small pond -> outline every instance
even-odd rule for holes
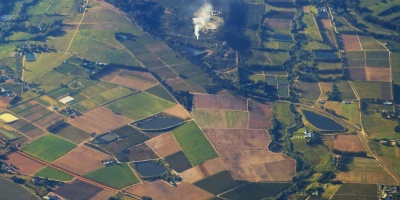
[[[133,125],[143,130],[160,130],[169,128],[177,125],[185,121],[183,120],[175,117],[162,114],[160,114],[155,116],[139,121],[134,123]]]
[[[152,177],[161,175],[165,173],[168,169],[163,166],[156,163],[152,161],[144,161],[146,162],[141,162],[135,163],[135,167],[138,173],[143,177]]]
[[[314,54],[317,59],[322,60],[339,60],[339,57],[335,52],[331,51],[315,51]]]
[[[275,34],[274,36],[273,34],[273,39],[280,41],[292,41],[293,39],[291,35],[281,34]]]
[[[309,122],[315,127],[321,130],[330,131],[343,131],[345,128],[341,125],[335,121],[330,118],[327,117],[308,110],[303,110],[303,113],[308,122]]]

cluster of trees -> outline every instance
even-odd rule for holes
[[[332,87],[332,91],[328,91],[327,94],[328,100],[331,101],[340,101],[342,100],[341,93],[338,88],[337,83],[334,83]]]

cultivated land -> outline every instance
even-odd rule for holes
[[[247,111],[247,101],[242,99],[239,99],[235,97],[228,96],[208,95],[200,94],[196,94],[195,96],[194,94],[193,107],[196,108],[221,109]]]
[[[204,129],[206,135],[216,148],[218,153],[227,166],[235,179],[254,181],[289,181],[291,178],[295,171],[295,161],[284,154],[271,153],[267,148],[270,141],[268,134],[265,130],[254,130],[236,129],[232,130],[222,129]]]
[[[182,176],[187,182],[192,183],[200,180],[218,173],[227,169],[221,158],[218,157],[207,161],[196,166],[181,173]]]
[[[22,174],[29,175],[31,175],[43,168],[44,166],[43,164],[36,161],[32,159],[18,153],[13,153],[8,155],[7,156],[7,160],[4,160],[7,164],[15,166],[17,170],[16,171]]]
[[[84,141],[90,137],[90,134],[87,132],[73,126],[67,123],[63,123],[50,130],[50,132],[65,139],[75,143],[78,144]]]
[[[113,111],[114,113],[118,113],[123,115],[131,119],[135,120],[139,120],[153,115],[173,106],[174,106],[174,103],[157,97],[145,92],[140,92],[140,93],[129,96],[106,105],[106,107]]]
[[[267,129],[271,127],[270,119],[272,115],[272,107],[270,103],[268,104],[262,104],[252,100],[248,100],[249,110],[249,120],[248,128],[251,129]]]
[[[65,184],[54,191],[54,193],[65,198],[70,199],[84,200],[88,199],[92,200],[99,199],[107,199],[112,196],[114,192],[106,190],[94,185],[84,182],[80,180],[76,180],[71,183],[67,184]]]
[[[150,196],[154,199],[164,200],[173,199],[183,199],[187,200],[196,199],[203,200],[210,199],[213,195],[197,187],[185,182],[180,183],[179,185],[175,187],[159,179],[158,181],[142,183],[131,187],[127,189],[127,191],[137,195],[144,196]]]
[[[170,132],[164,134],[146,141],[146,144],[156,153],[161,157],[165,157],[172,154],[177,152],[181,150],[180,146],[179,145],[175,139],[173,134]]]
[[[62,168],[72,172],[76,174],[82,175],[99,168],[104,166],[103,165],[102,160],[107,160],[113,158],[111,156],[91,148],[83,145],[76,148],[70,152],[53,163],[55,165]]]
[[[132,171],[129,166],[125,163],[120,163],[122,164],[115,164],[111,166],[101,168],[93,171],[84,176],[88,178],[95,181],[114,188],[121,189],[140,182],[140,181]]]
[[[0,198],[2,199],[17,200],[21,199],[32,200],[38,200],[39,198],[33,194],[21,185],[13,182],[10,180],[2,178],[0,178]]]
[[[172,131],[175,137],[182,149],[185,154],[193,166],[210,159],[214,158],[218,156],[214,149],[207,139],[202,131],[194,121],[185,124],[179,127]]]
[[[116,129],[133,121],[119,115],[117,115],[110,110],[104,107],[99,107],[85,113],[81,116],[75,118],[68,122],[72,125],[84,130],[89,133],[94,133],[98,135]]]
[[[123,69],[113,69],[115,70],[111,71],[105,75],[100,78],[103,82],[104,81],[119,85],[133,89],[142,91],[145,90],[154,86],[158,83],[157,80],[153,78],[153,77],[150,73],[146,72],[138,71],[134,71]]]
[[[22,150],[29,154],[48,162],[51,162],[57,159],[70,151],[76,147],[76,145],[70,142],[60,138],[51,134],[46,134],[31,142],[26,145]]]
[[[36,176],[43,177],[55,180],[64,181],[70,181],[74,178],[73,176],[68,174],[64,172],[62,172],[51,167],[46,167],[42,169],[34,174]]]
[[[359,106],[357,103],[353,102],[350,103],[352,104],[346,104],[339,102],[326,102],[324,105],[325,108],[330,109],[335,111],[336,115],[341,117],[343,119],[354,125],[355,124],[360,124],[360,116],[358,112],[359,112]]]
[[[375,199],[377,198],[378,188],[379,187],[375,184],[362,184],[348,183],[344,183],[339,189],[332,198],[333,200],[346,199],[353,199],[355,195],[359,198],[370,200]]]
[[[358,183],[379,184],[396,184],[394,179],[378,164],[376,160],[372,158],[354,157],[344,157],[344,165],[335,178],[344,182],[353,183]]]
[[[193,115],[196,120],[202,128],[225,128],[240,129],[247,128],[248,124],[248,118],[249,120],[248,112],[238,111],[223,110],[207,109],[193,109]]]
[[[341,152],[365,152],[364,146],[363,145],[358,135],[339,135],[335,137],[333,148]]]

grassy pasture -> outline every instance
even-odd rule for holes
[[[283,138],[284,137],[285,137],[287,133],[282,134],[284,133],[281,132],[286,130],[285,129],[295,125],[294,115],[291,111],[290,108],[290,104],[285,102],[273,102],[272,107],[273,114],[280,123],[280,130]]]
[[[369,184],[349,183],[344,183],[335,194],[331,199],[333,200],[346,199],[354,199],[354,195],[362,199],[370,200],[377,199],[378,191],[378,186],[375,184]]]
[[[36,176],[43,177],[55,180],[64,181],[69,181],[73,179],[74,177],[66,173],[47,166],[34,174]]]
[[[342,102],[337,102],[327,101],[326,103],[325,101],[324,107],[330,109],[334,110],[336,113],[336,114],[346,118],[347,121],[352,124],[360,124],[360,119],[359,112],[358,103],[346,104],[340,103]]]
[[[386,50],[386,48],[376,40],[373,38],[369,36],[363,36],[359,35],[358,37],[362,47],[362,49],[375,50]]]
[[[114,112],[119,113],[132,119],[137,120],[145,118],[158,113],[162,111],[175,105],[175,104],[169,101],[160,98],[145,92],[142,92],[117,100],[105,106],[110,109]]]
[[[398,167],[400,164],[400,153],[398,149],[398,148],[386,146],[381,145],[381,151],[383,155],[382,157],[381,155],[382,160],[387,164],[394,170],[397,175],[400,175],[400,168]],[[397,140],[400,137],[396,137]],[[396,138],[391,138],[394,139]],[[387,138],[389,138],[388,136]]]
[[[363,126],[368,134],[372,137],[379,137],[380,134],[390,134],[399,135],[395,133],[394,132],[394,127],[398,125],[397,121],[383,118],[380,113],[376,113],[371,112],[367,113],[362,113],[362,120]],[[400,138],[400,136],[397,137]]]
[[[87,178],[114,188],[121,189],[140,182],[140,181],[130,168],[127,163],[123,163],[119,164],[115,164],[111,166],[101,168],[93,171],[85,175],[83,175]]]
[[[45,134],[47,135],[42,136],[26,145],[22,150],[28,153],[45,161],[50,162],[51,162],[62,156],[76,147],[76,145],[72,143],[50,134]]]
[[[49,46],[54,48],[60,51],[66,51],[69,46],[69,45],[72,41],[75,30],[66,30],[64,35],[56,37],[49,37],[48,42]]]
[[[27,189],[21,185],[14,182],[10,180],[4,178],[0,178],[0,199],[13,199],[17,200],[18,199],[33,200],[37,200],[40,198],[36,196]]]
[[[227,128],[242,129],[246,129],[248,125],[248,114],[247,112],[239,111],[219,110],[211,109],[194,109],[193,111],[193,115],[201,127],[206,128]]]
[[[172,131],[180,146],[192,165],[194,166],[200,163],[218,156],[214,149],[207,139],[204,134],[194,121],[192,121],[181,126]]]
[[[26,70],[24,71],[23,76],[24,80],[29,82],[30,80],[34,80],[46,73],[51,71],[54,68],[62,63],[65,60],[70,56],[61,52],[56,52],[54,53],[44,53],[40,55],[37,55],[38,59],[37,61],[31,62],[25,62],[25,66]]]
[[[41,96],[37,98],[35,98],[36,101],[45,106],[55,105],[56,106],[59,108],[65,106],[65,105],[58,101],[46,95],[42,95],[44,96]]]
[[[360,98],[381,98],[381,84],[380,82],[366,81],[354,81],[353,84]]]

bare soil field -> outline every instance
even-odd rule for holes
[[[161,157],[165,157],[174,153],[181,151],[181,149],[179,145],[171,132],[169,132],[164,134],[146,141],[146,144],[156,153]]]
[[[217,158],[212,159],[198,165],[181,173],[181,175],[187,182],[192,183],[217,173],[223,171],[227,169],[224,163],[221,158],[217,157]]]
[[[270,119],[272,115],[272,105],[270,104],[262,104],[255,101],[249,100],[249,118],[248,123],[249,121],[248,128],[251,129],[267,129],[271,127],[271,124]]]
[[[342,152],[365,152],[365,151],[364,147],[358,135],[338,135],[334,141],[333,148]]]
[[[270,142],[270,138],[265,130],[253,130],[237,129],[233,130],[211,129],[204,129],[204,132],[216,149],[221,158],[227,166],[232,175],[235,179],[253,181],[290,181],[295,172],[295,162],[292,158],[280,153],[273,153],[268,150],[268,146]]]
[[[246,111],[248,110],[247,105],[247,100],[240,99],[235,97],[227,96],[222,96],[203,94],[196,94],[194,95],[193,106],[195,108],[201,108],[218,109],[237,110],[242,111]]]
[[[4,97],[0,98],[0,109],[1,111],[5,109],[10,103],[13,98],[9,97]]]
[[[339,37],[339,41],[340,39],[343,46],[343,48],[347,51],[357,51],[361,50],[361,47],[359,42],[358,37],[357,35],[351,35],[341,34]]]
[[[8,160],[4,160],[7,164],[15,166],[17,172],[27,175],[31,175],[43,168],[46,166],[29,158],[17,153],[12,153],[7,156]]]
[[[163,113],[165,113],[169,115],[177,117],[182,119],[186,119],[190,118],[190,115],[188,113],[181,105],[178,104],[174,106],[163,111]]]
[[[157,84],[157,80],[153,78],[151,74],[147,72],[134,71],[126,70],[121,70],[118,74],[118,75],[111,79],[109,82],[114,83],[114,84],[123,86],[137,90],[141,90],[142,91],[154,86]]]
[[[310,6],[302,6],[302,9],[304,13],[310,13]]]
[[[366,68],[366,80],[369,81],[378,81],[387,82],[391,82],[391,72],[390,68]]]
[[[268,25],[270,27],[274,29],[290,29],[291,23],[291,21],[289,20],[273,19],[265,19],[265,21]]]
[[[153,198],[151,199],[158,200],[180,199],[183,200],[194,200],[192,199],[200,200],[205,199],[210,199],[213,195],[195,186],[185,182],[180,183],[176,186],[173,186],[163,181],[160,180],[152,182],[147,182],[135,185],[127,189],[127,191],[140,196],[149,196]]]
[[[89,111],[85,113],[81,116],[75,118],[69,122],[70,124],[88,132],[89,133],[95,133],[99,135],[109,131],[114,130],[124,125],[128,124],[133,121],[121,115],[116,115],[110,110],[102,106],[95,109]]]
[[[329,19],[320,19],[324,27],[324,28],[328,29],[332,28],[332,27],[331,23]]]
[[[99,168],[104,166],[103,165],[102,160],[111,159],[112,159],[112,157],[106,154],[86,146],[82,145],[83,146],[79,146],[59,159],[54,162],[53,164],[67,170],[77,174],[82,175]]]
[[[346,69],[346,70],[349,75],[349,79],[354,80],[366,80],[366,69],[364,68],[348,68],[350,69]]]
[[[108,199],[109,197],[104,198],[106,194],[110,194],[111,192],[112,191],[104,192],[108,190],[105,190],[99,187],[85,182],[80,180],[76,180],[71,183],[65,184],[55,190],[54,189],[54,193],[58,195],[67,199],[81,200],[94,199]]]

